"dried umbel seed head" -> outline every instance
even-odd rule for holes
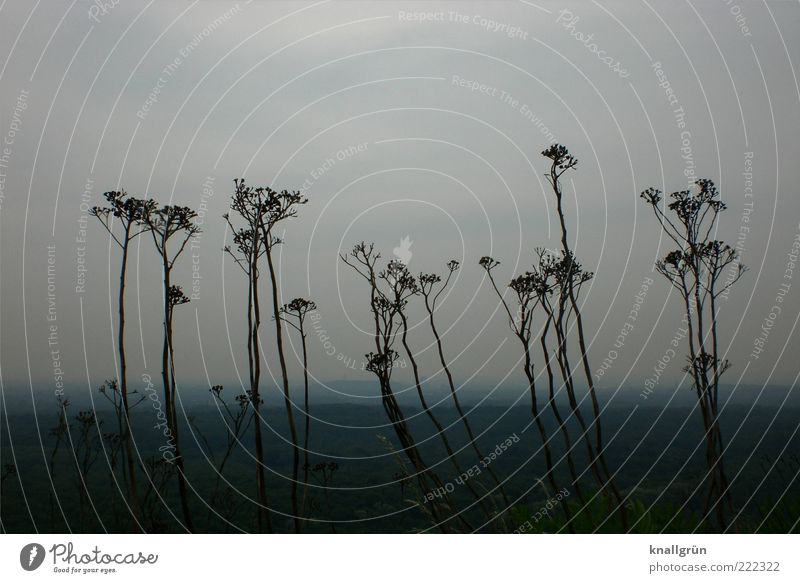
[[[385,353],[375,353],[371,352],[365,355],[366,361],[367,361],[366,368],[367,371],[372,372],[378,375],[383,375],[389,372],[392,368],[395,361],[399,359],[399,354],[395,350],[390,350]]]
[[[175,285],[171,285],[168,292],[168,297],[169,305],[173,307],[179,305],[186,304],[191,300],[184,293],[181,286]]]
[[[532,295],[536,288],[534,277],[528,272],[511,280],[509,287],[521,297]]]
[[[479,265],[487,271],[490,271],[499,265],[500,265],[500,262],[494,259],[489,256],[483,256],[479,261]]]
[[[157,205],[153,200],[131,197],[123,190],[118,191],[109,191],[104,193],[104,197],[109,205],[105,207],[101,206],[95,206],[90,209],[89,214],[98,218],[107,224],[109,217],[113,217],[120,220],[124,229],[128,229],[134,225],[143,225],[147,223],[148,218],[155,210]]]
[[[662,197],[662,191],[652,187],[643,191],[640,195],[640,197],[650,204],[657,205],[661,201]]]
[[[545,157],[551,159],[559,170],[565,170],[577,167],[577,159],[569,153],[568,149],[564,146],[559,144],[554,144],[540,154]]]
[[[246,393],[237,395],[235,398],[238,403],[239,403],[240,407],[245,408],[252,403],[256,408],[263,404],[263,400],[260,396],[255,398],[252,390],[247,390]]]
[[[295,298],[280,308],[281,313],[290,313],[302,316],[317,309],[315,302],[302,298]]]
[[[421,273],[418,278],[421,285],[428,286],[441,282],[441,277],[436,274],[429,274]]]

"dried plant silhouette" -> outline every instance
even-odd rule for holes
[[[298,192],[276,191],[268,187],[252,187],[246,184],[244,179],[236,179],[235,184],[236,189],[230,206],[245,226],[236,229],[228,214],[225,218],[234,234],[234,248],[226,247],[225,251],[230,254],[248,278],[248,357],[250,372],[251,391],[257,411],[261,403],[259,387],[261,364],[259,333],[261,319],[259,293],[259,264],[262,257],[266,257],[271,288],[272,307],[276,338],[276,349],[280,365],[283,395],[293,452],[291,494],[292,516],[295,532],[300,532],[302,519],[298,494],[300,458],[298,437],[291,398],[284,346],[278,280],[273,253],[275,247],[283,242],[276,232],[276,227],[285,220],[296,217],[300,206],[308,201]],[[259,418],[255,424],[256,454],[258,462],[257,487],[261,509],[259,516],[259,529],[265,527],[269,532],[272,528],[267,506],[264,473],[263,446]]]
[[[123,448],[128,425],[127,421],[130,413],[147,398],[136,390],[129,391],[128,396],[127,414],[125,401],[122,397],[122,390],[116,379],[105,380],[97,390],[111,405],[116,423],[116,432],[108,432],[103,434],[103,440],[107,443],[103,453],[108,463],[109,476],[110,482],[118,486],[118,482],[116,470],[120,453],[125,459],[125,452]],[[117,497],[111,497],[114,508],[112,514],[117,525],[117,531],[122,531],[125,527],[122,521],[128,514],[126,504],[124,509],[117,507]],[[141,525],[134,525],[135,530],[141,530]],[[123,480],[125,477],[125,468],[123,464]]]
[[[301,339],[303,376],[304,382],[304,416],[303,471],[303,492],[300,507],[300,515],[306,517],[306,504],[309,482],[309,473],[310,469],[309,454],[310,425],[309,380],[306,320],[308,314],[316,310],[316,304],[312,301],[302,298],[296,298],[281,308],[280,313],[284,321],[297,330]]]
[[[679,293],[683,303],[689,353],[685,370],[691,378],[702,416],[706,446],[705,454],[708,471],[706,476],[707,488],[703,516],[713,515],[720,530],[725,531],[734,512],[730,486],[724,468],[724,456],[725,448],[720,424],[719,387],[720,378],[731,365],[719,348],[718,298],[740,279],[746,269],[740,262],[737,251],[723,242],[712,238],[718,225],[719,214],[727,208],[712,180],[702,179],[695,182],[695,188],[674,192],[670,195],[670,202],[663,201],[663,192],[651,187],[640,195],[652,209],[661,229],[678,246],[656,264],[656,269]],[[733,277],[721,282],[722,276],[732,265],[735,271]]]
[[[316,464],[310,468],[310,475],[322,490],[331,533],[336,534],[337,530],[332,515],[333,505],[330,498],[330,490],[335,475],[339,468],[338,462],[322,462]],[[309,508],[315,507],[316,511],[320,511],[319,504],[315,503],[312,497],[309,497]]]
[[[176,473],[175,464],[168,461],[161,455],[152,455],[145,461],[146,473],[149,479],[146,490],[143,496],[142,513],[146,532],[153,533],[161,533],[168,532],[172,521],[177,520],[175,514],[166,506],[163,494],[167,489],[168,485],[172,482]],[[169,518],[164,517],[165,511],[169,513]]]
[[[523,348],[523,371],[527,380],[531,404],[531,412],[541,440],[545,458],[546,470],[545,478],[555,492],[559,489],[555,474],[555,468],[549,434],[542,419],[536,388],[536,374],[534,368],[533,353],[535,308],[543,302],[543,297],[552,292],[550,277],[552,262],[544,255],[540,255],[540,270],[526,273],[515,278],[507,285],[512,291],[516,304],[513,310],[498,286],[492,272],[501,264],[487,255],[478,262],[484,270],[509,319],[509,325]],[[553,378],[549,358],[545,355],[548,371],[549,387],[549,403],[553,408],[561,430],[567,442],[567,456],[574,487],[578,485],[577,476],[572,458],[569,434],[555,404]],[[568,519],[572,519],[572,513],[565,499],[560,501],[565,515]],[[545,332],[541,335],[543,350],[547,354]]]
[[[629,525],[625,504],[605,459],[600,407],[589,362],[579,297],[582,286],[594,276],[583,269],[570,247],[564,207],[561,180],[565,173],[577,167],[577,160],[563,145],[555,144],[541,153],[551,161],[546,177],[556,200],[556,210],[559,222],[561,250],[559,255],[537,249],[538,263],[531,270],[512,279],[508,286],[516,304],[513,311],[498,286],[492,272],[500,262],[488,256],[482,258],[480,262],[503,306],[514,334],[522,344],[524,359],[523,369],[529,385],[533,416],[542,440],[547,468],[547,480],[556,491],[554,458],[549,445],[551,439],[541,418],[543,411],[539,406],[536,391],[533,345],[535,341],[534,322],[536,309],[542,307],[544,318],[539,337],[548,383],[548,403],[567,448],[565,456],[574,487],[580,501],[588,508],[583,492],[578,482],[578,475],[572,455],[573,443],[566,422],[557,405],[553,367],[553,356],[558,367],[570,409],[570,416],[578,422],[581,432],[580,439],[586,446],[592,474],[600,491],[606,499],[610,510],[617,512],[623,530],[628,531]],[[578,367],[582,369],[591,406],[592,418],[590,425],[585,421],[576,390],[575,371]],[[580,365],[573,365],[570,359],[569,333],[572,329],[576,331]],[[572,514],[564,498],[559,502],[568,518],[568,527],[572,528]],[[551,328],[556,334],[556,343],[552,355],[548,345],[548,338]]]
[[[181,453],[177,407],[177,386],[174,359],[174,349],[173,320],[175,307],[189,302],[189,298],[185,295],[180,287],[172,283],[172,271],[177,260],[184,251],[190,239],[200,233],[200,228],[194,223],[198,213],[187,207],[172,205],[166,205],[147,214],[145,220],[161,262],[163,290],[163,332],[162,355],[162,377],[169,432],[174,445],[174,461],[176,466],[181,504],[185,528],[190,532],[194,531],[192,515],[190,507],[184,459]]]
[[[431,512],[437,528],[443,532],[448,532],[452,527],[448,524],[453,518],[469,531],[473,530],[462,513],[456,510],[444,484],[439,477],[424,461],[393,390],[391,382],[392,372],[399,355],[393,348],[402,319],[398,315],[405,307],[410,290],[403,291],[399,296],[397,290],[382,291],[380,283],[384,282],[392,286],[410,284],[396,281],[396,265],[383,271],[378,271],[377,264],[381,256],[374,248],[374,244],[362,242],[356,245],[349,255],[341,255],[340,259],[368,283],[370,308],[374,327],[372,334],[376,351],[366,353],[366,370],[374,374],[379,381],[382,404],[406,456],[412,465],[421,491],[425,493],[433,491],[442,492],[441,500],[432,500],[430,504]]]
[[[200,436],[207,454],[211,457],[215,472],[215,477],[208,505],[207,523],[211,520],[213,513],[220,515],[228,524],[231,519],[230,513],[232,509],[228,508],[228,513],[220,513],[220,503],[221,497],[220,490],[226,467],[236,447],[242,445],[241,440],[252,424],[255,414],[252,393],[249,389],[245,394],[239,394],[235,396],[236,406],[231,406],[223,395],[224,385],[214,385],[209,390],[218,406],[226,427],[226,442],[223,455],[217,460],[214,450],[201,427],[191,419],[196,435]]]
[[[574,315],[583,374],[587,387],[592,409],[594,433],[594,446],[591,457],[593,472],[604,493],[616,506],[623,528],[628,531],[629,525],[625,504],[606,462],[599,403],[589,362],[582,315],[578,298],[579,287],[593,275],[583,272],[570,247],[563,202],[561,178],[565,173],[577,167],[577,159],[562,145],[554,144],[541,154],[552,161],[546,176],[556,200],[556,208],[561,231],[561,252],[563,256],[565,273],[563,280],[556,330],[562,329],[562,337],[558,351],[562,358],[567,376],[567,389],[573,413],[581,425],[581,429],[585,431],[582,415],[576,401],[571,369],[568,360],[567,332],[570,328],[570,317]]]
[[[7,463],[4,463],[0,472],[0,487],[3,491],[8,492],[8,487],[12,485],[11,480],[17,477],[18,473],[14,462]],[[9,531],[3,517],[5,514],[3,507],[3,501],[0,497],[0,533],[7,534]]]
[[[421,293],[419,283],[423,276],[418,279],[411,275],[405,265],[399,261],[390,261],[382,277],[387,283],[391,292],[391,297],[398,310],[401,341],[412,368],[415,389],[424,412],[436,429],[437,434],[458,477],[466,474],[447,436],[446,431],[438,417],[428,403],[423,390],[417,358],[410,346],[408,336],[409,326],[408,317],[406,313],[406,305],[410,298]],[[472,480],[466,480],[465,484],[469,492],[479,504],[487,521],[492,521],[494,513],[484,498],[476,489]],[[401,487],[408,482],[408,476],[401,478]]]
[[[81,410],[74,417],[75,425],[70,425],[68,433],[75,471],[76,488],[79,494],[79,524],[82,531],[88,530],[86,522],[89,518],[88,514],[90,505],[94,506],[89,497],[88,482],[90,478],[90,474],[98,459],[102,448],[100,430],[102,422],[96,418],[94,410]]]
[[[223,250],[244,273],[247,283],[245,309],[248,380],[233,396],[219,384],[204,388],[211,409],[184,411],[182,398],[189,396],[176,367],[175,309],[190,302],[173,275],[191,240],[199,235],[198,213],[190,208],[131,197],[123,190],[104,192],[105,203],[90,210],[120,252],[113,326],[116,372],[89,393],[108,409],[77,407],[57,391],[55,425],[46,437],[38,436],[43,463],[39,480],[50,487],[41,498],[43,530],[142,532],[329,532],[351,531],[381,515],[396,530],[445,533],[488,532],[788,532],[798,528],[800,504],[783,496],[757,501],[761,515],[755,524],[736,507],[726,466],[740,461],[728,452],[721,425],[727,402],[720,402],[721,377],[731,366],[721,345],[720,300],[746,272],[735,249],[715,238],[724,205],[712,180],[698,180],[691,188],[665,196],[654,187],[640,193],[674,247],[654,267],[679,292],[687,345],[686,372],[702,421],[705,474],[694,492],[679,490],[692,506],[675,510],[669,503],[650,506],[621,492],[608,461],[603,422],[608,422],[591,373],[587,331],[582,309],[594,276],[578,260],[569,231],[563,181],[579,164],[565,147],[556,143],[541,153],[547,161],[547,196],[553,198],[558,227],[556,249],[533,248],[532,263],[523,272],[503,275],[499,260],[484,255],[478,263],[513,337],[514,352],[524,375],[523,446],[490,465],[499,455],[487,447],[491,430],[483,406],[471,406],[457,384],[460,357],[450,353],[445,299],[462,285],[459,261],[449,261],[441,273],[410,273],[412,239],[406,235],[393,250],[397,259],[384,261],[373,243],[360,242],[339,259],[356,274],[366,305],[368,346],[363,368],[381,402],[376,428],[391,424],[392,438],[370,434],[384,446],[392,480],[384,484],[394,502],[366,500],[350,520],[346,506],[367,497],[351,475],[349,462],[343,469],[335,459],[351,459],[357,475],[365,458],[334,458],[331,427],[321,412],[337,409],[350,422],[370,409],[317,403],[311,383],[315,335],[327,351],[315,311],[329,297],[282,299],[280,254],[285,228],[308,200],[299,192],[252,186],[236,178],[228,214],[222,215],[231,232]],[[164,407],[150,382],[143,393],[131,387],[132,361],[126,349],[126,307],[131,244],[144,234],[157,251],[162,300],[158,310],[143,309],[139,317],[162,320],[161,371]],[[8,513],[21,512],[8,501],[8,487],[16,488],[32,521],[36,509],[25,496],[25,473],[16,458],[1,470],[0,531],[8,532]],[[792,484],[800,467],[797,456],[759,452],[756,463],[764,475],[775,474],[781,484]],[[281,373],[274,376],[280,426],[269,425],[261,375],[274,357]],[[262,326],[262,295],[267,292],[275,342],[265,351]],[[289,488],[268,487],[267,474],[287,478],[291,463]],[[529,455],[533,470],[507,472],[508,466]],[[298,338],[297,364],[287,361],[286,342]],[[139,412],[151,402],[162,424]],[[187,428],[194,440],[179,439]]]
[[[563,347],[566,337],[563,327],[565,277],[577,278],[573,283],[579,290],[580,286],[591,278],[591,274],[582,271],[574,261],[566,258],[563,253],[559,256],[540,248],[536,250],[539,264],[534,264],[532,272],[525,275],[534,279],[534,291],[546,317],[540,333],[540,343],[543,360],[545,364],[548,383],[548,402],[557,422],[565,444],[567,462],[572,482],[572,486],[582,506],[586,506],[587,502],[580,485],[572,451],[572,439],[566,425],[566,421],[556,401],[555,378],[552,358],[555,357],[562,379],[562,387],[572,387],[569,365]],[[551,327],[556,331],[556,348],[551,356],[548,337]],[[582,421],[582,436],[591,460],[591,443]],[[577,408],[573,391],[566,390],[572,412]],[[553,304],[553,298],[558,299],[558,311]]]
[[[11,484],[12,479],[17,478],[18,474],[15,463],[12,462],[8,463],[4,463],[0,472],[0,487],[3,491],[8,492],[7,488],[12,485]],[[2,517],[5,514],[3,510],[3,500],[0,498],[0,533],[5,534],[9,532],[5,522]]]
[[[479,460],[486,458],[477,443],[473,430],[459,400],[452,373],[445,357],[442,340],[435,323],[435,313],[437,302],[445,291],[450,283],[454,273],[461,267],[458,261],[452,260],[446,264],[447,274],[444,280],[438,274],[419,274],[419,292],[423,299],[429,325],[435,340],[439,361],[446,376],[452,400],[461,422],[469,438],[470,447],[474,450]],[[511,504],[498,477],[491,466],[487,464],[486,468],[500,493],[505,508],[509,508]]]
[[[297,216],[299,206],[307,203],[307,199],[297,191],[291,192],[285,190],[280,192],[265,188],[268,198],[267,209],[258,226],[265,243],[265,253],[270,276],[273,316],[275,324],[276,344],[280,367],[285,406],[293,452],[291,492],[292,518],[296,534],[300,532],[302,525],[298,493],[300,458],[298,435],[290,392],[289,380],[284,347],[278,280],[273,253],[275,247],[284,242],[275,232],[276,226],[286,220]]]
[[[52,487],[54,485],[56,477],[56,460],[60,450],[65,443],[67,436],[69,422],[67,410],[70,404],[69,400],[59,394],[56,399],[56,424],[50,429],[49,436],[53,439],[48,458],[48,478]],[[49,519],[50,527],[51,532],[56,532],[56,509],[55,488],[51,487],[48,493]],[[67,519],[59,503],[59,512],[66,523]]]
[[[135,238],[149,230],[146,217],[155,210],[155,202],[151,200],[144,200],[128,196],[125,190],[104,192],[108,206],[94,206],[89,213],[98,220],[121,251],[118,294],[117,346],[119,365],[119,384],[124,426],[119,432],[124,445],[125,471],[123,478],[129,485],[129,502],[133,522],[139,519],[139,503],[137,483],[137,464],[134,456],[129,414],[130,410],[127,380],[127,362],[125,344],[125,297],[127,272],[130,244]]]
[[[223,215],[233,234],[233,247],[227,245],[224,250],[230,255],[246,275],[248,282],[247,313],[247,341],[249,380],[250,384],[249,392],[256,418],[254,433],[256,465],[256,488],[258,504],[257,525],[258,532],[273,532],[268,503],[264,469],[265,465],[263,440],[261,425],[260,407],[263,402],[260,393],[261,357],[259,329],[261,325],[260,294],[259,295],[260,260],[266,253],[267,242],[262,236],[260,225],[266,220],[265,216],[268,212],[269,193],[262,188],[253,188],[246,184],[244,179],[235,179],[235,190],[231,200],[231,209],[244,226],[237,228],[231,218],[230,214]]]
[[[50,431],[53,441],[48,461],[50,479],[55,480],[57,463],[62,450],[67,454],[66,464],[69,476],[78,495],[77,504],[77,529],[81,532],[90,532],[104,527],[97,512],[89,487],[92,470],[102,455],[109,461],[110,481],[118,487],[116,477],[113,473],[115,458],[120,454],[122,442],[119,434],[102,432],[104,421],[97,418],[95,411],[91,409],[77,411],[71,421],[68,414],[70,403],[68,399],[58,398],[57,424]],[[49,507],[51,530],[55,532],[57,518],[55,507],[58,503],[60,516],[68,524],[62,503],[56,500],[52,493],[49,499]],[[119,529],[126,526],[122,523],[118,523]],[[114,518],[122,518],[127,513],[122,513],[120,517]]]

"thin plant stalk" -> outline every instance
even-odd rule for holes
[[[442,340],[437,328],[434,315],[438,299],[448,286],[455,271],[459,270],[459,263],[453,259],[447,264],[448,272],[446,278],[438,290],[434,291],[436,285],[441,282],[441,278],[434,274],[420,274],[420,289],[428,316],[429,325],[435,339],[440,363],[445,373],[450,391],[451,398],[468,437],[470,445],[480,460],[485,457],[479,447],[469,420],[462,407],[454,383],[452,373],[445,357]],[[496,473],[490,465],[486,468],[497,488],[507,509],[512,506]]]

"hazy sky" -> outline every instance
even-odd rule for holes
[[[176,366],[183,384],[233,384],[246,377],[244,276],[221,251],[228,235],[223,221],[235,177],[280,189],[303,189],[309,199],[298,220],[287,223],[280,268],[282,298],[311,297],[319,304],[317,329],[309,339],[311,370],[319,382],[371,379],[359,368],[370,346],[367,289],[337,257],[361,240],[373,240],[387,259],[398,249],[414,272],[440,269],[453,257],[464,265],[438,316],[458,382],[520,384],[519,351],[476,260],[487,253],[502,261],[497,277],[507,280],[530,264],[536,246],[557,247],[553,202],[543,177],[547,163],[539,154],[552,140],[567,145],[581,162],[567,185],[570,233],[583,266],[597,274],[586,295],[584,310],[594,369],[615,349],[613,364],[598,383],[638,392],[666,351],[681,319],[679,300],[651,267],[670,248],[638,193],[651,184],[669,192],[685,188],[689,176],[713,178],[729,205],[717,236],[735,244],[742,236],[743,261],[750,269],[721,308],[723,342],[734,365],[726,382],[792,384],[797,374],[800,270],[784,277],[799,227],[800,94],[795,66],[800,62],[800,7],[797,2],[424,2],[115,2],[6,0],[0,4],[0,361],[3,386],[53,391],[55,349],[66,383],[91,387],[115,375],[113,315],[119,255],[100,226],[84,212],[112,188],[202,210],[203,236],[183,255],[174,279],[197,298],[176,311]],[[130,276],[128,344],[131,378],[160,373],[159,271],[151,240],[140,238]],[[424,374],[442,382],[426,327],[417,326],[410,341],[423,351]],[[646,279],[652,278],[633,329],[620,348],[613,345]],[[771,311],[776,317],[760,357],[750,353]],[[275,371],[272,325],[267,318],[262,331],[270,368]],[[659,385],[681,379],[681,356],[667,364]],[[782,304],[775,301],[781,282],[792,284]],[[48,260],[55,265],[48,289]]]

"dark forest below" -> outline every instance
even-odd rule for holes
[[[306,532],[374,533],[425,531],[432,528],[430,518],[418,509],[431,494],[418,491],[380,405],[317,405],[312,413],[317,419],[312,423]],[[53,489],[48,473],[55,438],[50,429],[57,425],[56,410],[40,410],[37,416],[5,410],[2,432],[3,477],[1,503],[3,529],[8,532],[116,532],[130,530],[121,486],[114,486],[106,456],[110,446],[97,438],[96,425],[86,433],[88,449],[82,441],[77,409],[68,411],[72,426],[53,459]],[[696,490],[705,472],[700,425],[691,409],[619,405],[609,407],[603,414],[609,464],[638,521],[633,532],[691,532],[696,528],[703,490]],[[800,515],[800,496],[797,423],[800,413],[797,407],[751,407],[736,404],[722,412],[722,425],[731,428],[727,455],[740,532],[784,532],[795,529]],[[198,532],[253,532],[255,525],[251,438],[246,432],[231,453],[220,480],[215,469],[227,446],[224,421],[216,407],[194,405],[184,419],[181,436]],[[555,495],[539,480],[546,468],[527,406],[481,405],[468,413],[483,450],[488,455],[513,438],[489,463],[501,479],[514,507],[502,515],[500,529],[512,533]],[[285,417],[279,407],[264,407],[267,489],[276,532],[291,532],[289,489],[292,462]],[[405,410],[424,458],[452,488],[452,498],[468,508],[470,500],[425,417],[410,406]],[[143,519],[149,532],[182,532],[175,480],[156,481],[156,489],[144,487]],[[153,426],[154,414],[143,406],[133,413],[134,436],[143,462],[158,460],[164,437]],[[465,470],[478,463],[452,409],[439,406],[437,410]],[[570,491],[569,478],[563,459],[563,444],[555,437],[551,443],[556,461],[556,483]],[[537,520],[532,532],[557,532],[564,521],[556,504],[546,520]],[[102,432],[113,429],[114,420],[111,411],[98,409]],[[470,478],[481,491],[492,489],[485,471]],[[580,472],[587,469],[587,455],[577,446],[573,453]],[[80,464],[87,468],[88,496],[82,496]],[[497,524],[480,528],[480,516],[474,514],[476,531],[497,531]],[[504,506],[496,493],[487,497],[499,512]],[[163,462],[149,468],[157,476],[170,465]],[[610,521],[599,531],[620,530]],[[117,459],[116,480],[121,480],[122,470]]]

